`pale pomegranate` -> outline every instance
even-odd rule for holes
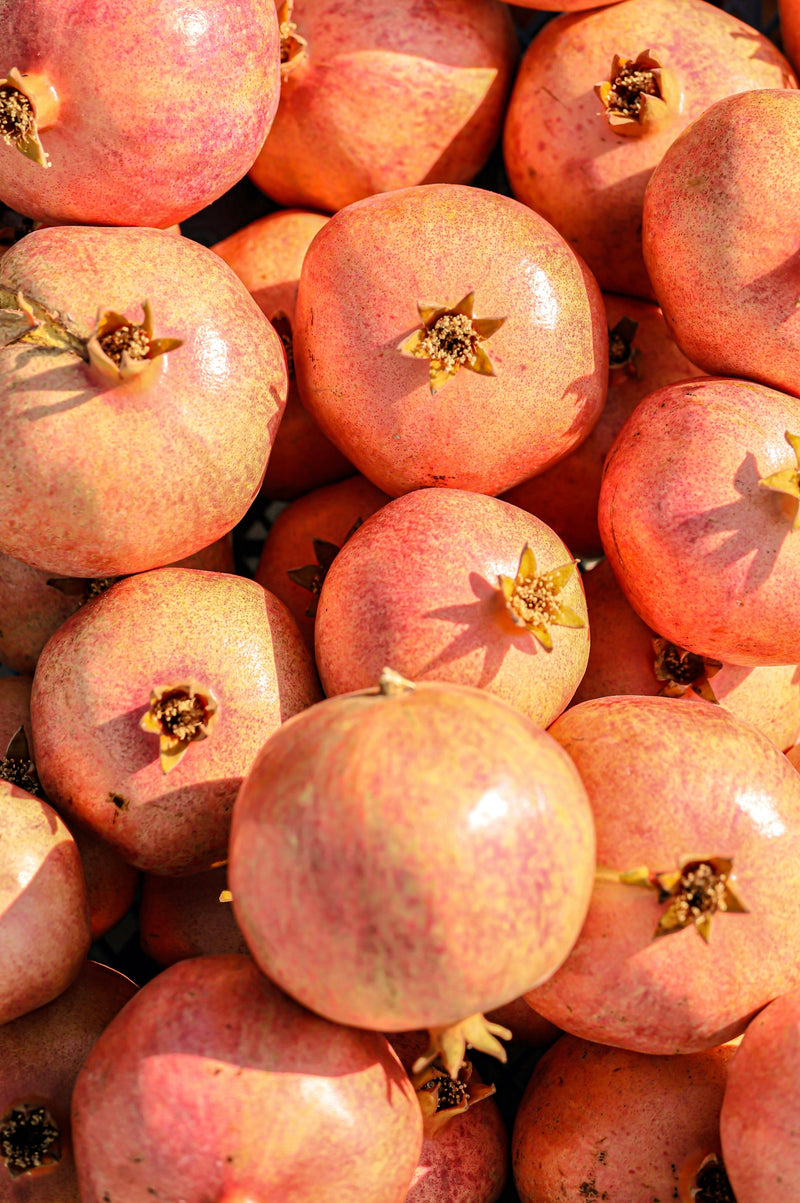
[[[59,227],[33,231],[0,260],[0,307],[8,310],[0,344],[0,413],[13,435],[4,440],[0,466],[5,484],[0,512],[1,551],[58,576],[97,577],[136,572],[187,557],[222,536],[242,518],[258,491],[286,397],[286,364],[279,338],[233,272],[217,256],[195,242],[150,229]]]
[[[792,230],[800,139],[800,93],[770,88],[730,97],[715,104],[672,147],[648,185],[642,235],[645,260],[664,315],[684,353],[704,369],[715,374],[747,378],[800,396],[800,314],[795,264],[797,245]]]
[[[150,872],[178,873],[204,870],[226,857],[231,808],[240,784],[265,739],[281,722],[321,697],[312,660],[286,607],[255,583],[237,576],[171,568],[126,578],[80,609],[49,639],[36,667],[31,703],[35,760],[40,779],[54,805],[90,826],[131,863]]]
[[[505,105],[519,49],[507,8],[496,0],[440,0],[434,5],[408,0],[292,0],[280,4],[283,78],[279,107],[271,132],[250,171],[251,179],[283,206],[299,205],[331,212],[376,193],[431,182],[467,183],[482,168],[500,132]]]
[[[548,223],[511,198],[473,188],[442,184],[408,189],[368,198],[337,213],[313,240],[302,267],[296,311],[295,364],[303,400],[327,435],[376,486],[395,496],[427,485],[496,494],[558,461],[586,436],[600,415],[607,385],[608,339],[601,297],[592,276]]]
[[[790,65],[770,41],[750,26],[703,0],[624,0],[589,12],[564,15],[547,24],[528,47],[515,83],[504,127],[504,159],[514,195],[548,219],[587,262],[604,290],[649,298],[653,293],[641,247],[642,204],[648,179],[674,139],[712,103],[730,94],[755,89],[797,87]],[[711,295],[703,274],[699,297]],[[686,345],[683,351],[695,362],[702,363]],[[717,150],[712,139],[707,144],[712,158]]]
[[[352,534],[331,565],[322,584],[315,628],[316,661],[327,696],[367,687],[387,664],[411,680],[445,681],[480,688],[509,702],[543,728],[566,707],[584,673],[589,653],[589,629],[579,572],[566,546],[540,519],[498,499],[459,490],[423,489],[391,501]]]
[[[172,966],[143,987],[98,1039],[77,1079],[72,1104],[73,1141],[82,1203],[145,1200],[152,1197],[189,1203],[290,1200],[294,1203],[402,1203],[420,1152],[422,1117],[410,1081],[384,1036],[330,1023],[298,1006],[258,971],[250,957],[233,955],[195,958]]]
[[[7,203],[30,217],[67,223],[164,227],[188,217],[222,194],[246,173],[270,127],[278,103],[280,42],[274,0],[193,0],[191,8],[168,2],[144,6],[134,0],[116,0],[112,20],[103,6],[60,3],[56,0],[30,0],[24,6],[2,5],[0,22],[0,192]]]
[[[225,866],[207,871],[176,877],[145,874],[138,913],[140,943],[144,952],[163,967],[187,958],[222,953],[247,953],[247,946],[237,926],[233,911]]]
[[[776,995],[800,982],[795,933],[800,915],[800,894],[797,884],[800,844],[800,776],[766,735],[716,705],[690,705],[679,699],[631,696],[590,700],[565,712],[549,730],[571,756],[587,788],[598,828],[597,878],[586,923],[565,965],[527,997],[540,1013],[576,1036],[640,1052],[665,1054],[701,1051],[740,1035],[755,1012]]]

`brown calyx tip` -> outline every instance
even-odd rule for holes
[[[614,883],[641,887],[658,892],[660,903],[669,903],[653,934],[654,939],[694,926],[704,942],[709,942],[712,920],[716,912],[749,913],[733,883],[733,859],[725,856],[686,856],[679,859],[679,869],[666,872],[653,873],[644,865],[630,870],[618,871],[598,866],[595,877],[595,884]]]
[[[22,1103],[12,1106],[0,1119],[0,1154],[12,1179],[24,1174],[56,1163],[62,1159],[60,1130],[48,1108],[37,1104]]]
[[[423,325],[398,345],[398,350],[407,356],[430,360],[430,387],[433,395],[445,386],[462,367],[481,375],[495,376],[494,366],[481,344],[492,336],[505,322],[505,318],[475,318],[473,313],[475,293],[471,290],[453,308],[417,301],[417,308]]]
[[[675,75],[648,51],[644,50],[633,60],[614,55],[608,79],[594,86],[595,92],[603,104],[606,118],[610,127],[619,135],[639,136],[655,126],[661,125],[681,108],[681,94]]]
[[[305,617],[315,617],[317,612],[319,596],[328,572],[336,556],[344,545],[364,522],[359,516],[345,535],[340,547],[329,541],[313,537],[312,542],[316,563],[307,565],[297,569],[287,570],[287,574],[292,582],[311,593],[311,599],[305,613]]]
[[[299,64],[305,58],[306,52],[307,40],[298,33],[296,22],[291,21],[293,5],[293,0],[284,0],[284,3],[276,3],[280,37],[280,67],[282,79],[286,78]]]
[[[86,343],[86,350],[89,363],[107,382],[116,383],[140,375],[164,354],[183,345],[182,340],[171,338],[153,338],[152,308],[146,299],[142,304],[143,320],[138,323],[115,311],[99,309],[94,328]]]
[[[207,687],[190,681],[185,684],[154,688],[151,694],[150,707],[141,720],[140,725],[143,730],[159,735],[161,768],[165,773],[171,771],[181,760],[192,743],[207,738],[211,733],[219,712],[219,707],[213,692]]]
[[[657,679],[664,683],[658,696],[683,697],[691,690],[708,701],[714,703],[718,701],[709,680],[722,668],[722,662],[689,651],[660,637],[656,637],[652,640],[654,653],[654,672]]]
[[[550,627],[556,625],[578,628],[586,627],[584,619],[574,611],[559,600],[559,596],[575,570],[575,562],[571,561],[545,572],[538,572],[533,550],[527,543],[523,548],[515,578],[499,575],[499,585],[509,614],[516,625],[523,627],[535,636],[541,645],[548,651],[552,650],[553,642]]]
[[[445,1127],[455,1115],[463,1113],[470,1107],[495,1093],[495,1085],[482,1083],[474,1076],[472,1062],[464,1060],[454,1079],[438,1059],[411,1077],[423,1115],[423,1131],[426,1138],[432,1138]]]
[[[34,73],[23,74],[16,68],[12,68],[5,79],[0,79],[0,139],[8,145],[13,146],[32,161],[43,167],[50,167],[50,160],[41,143],[40,132],[55,122],[58,111],[58,99],[54,89],[44,75]]]
[[[787,469],[783,469],[759,480],[759,485],[770,490],[783,494],[800,501],[800,435],[796,435],[787,430],[783,433],[786,440],[792,448],[795,458],[795,465]],[[793,529],[800,529],[800,503],[795,510]]]
[[[503,1026],[489,1021],[479,1012],[458,1022],[445,1026],[429,1028],[430,1045],[427,1051],[415,1061],[412,1067],[412,1075],[419,1075],[429,1066],[438,1060],[451,1079],[457,1079],[464,1062],[467,1047],[472,1047],[505,1063],[507,1055],[501,1040],[511,1040],[512,1032]]]
[[[31,757],[27,737],[23,726],[20,726],[11,738],[0,763],[0,778],[18,787],[39,798],[44,798],[44,793]]]

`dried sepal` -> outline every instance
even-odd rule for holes
[[[652,640],[654,655],[654,671],[656,678],[664,683],[658,695],[676,698],[683,697],[691,690],[707,701],[718,704],[718,700],[709,681],[722,669],[722,662],[712,658],[693,653],[660,637],[656,637]]]
[[[438,1059],[450,1077],[456,1079],[465,1059],[466,1048],[471,1047],[494,1057],[504,1063],[508,1058],[501,1040],[509,1040],[513,1037],[510,1030],[501,1025],[488,1021],[482,1014],[478,1013],[454,1024],[428,1028],[430,1043],[427,1051],[415,1061],[412,1067],[412,1074],[417,1075]]]
[[[759,484],[765,488],[785,494],[795,498],[800,502],[800,435],[795,435],[787,430],[784,436],[794,452],[796,463],[794,467],[781,470],[759,480]],[[800,529],[800,504],[798,504],[795,514],[792,529],[795,530]]]
[[[594,89],[603,106],[608,125],[618,135],[638,137],[662,125],[681,109],[682,99],[680,87],[674,73],[646,50],[640,53],[634,61],[614,54],[608,79],[596,85]]]
[[[20,291],[13,292],[0,288],[0,325],[0,348],[19,343],[29,344],[44,348],[70,352],[88,361],[84,340],[67,328],[66,318],[48,309],[35,299],[27,296]]]
[[[191,680],[184,684],[155,687],[151,692],[149,708],[139,723],[142,730],[159,736],[160,763],[163,772],[167,773],[178,765],[192,744],[209,737],[218,718],[219,707],[213,692],[207,687]]]
[[[307,40],[298,33],[296,24],[292,20],[293,0],[285,0],[276,4],[280,38],[280,68],[282,80],[286,78],[300,63],[306,56]]]
[[[422,328],[416,330],[398,345],[398,350],[405,355],[430,361],[429,379],[432,394],[437,393],[452,379],[461,367],[485,376],[495,376],[494,368],[488,353],[480,344],[490,338],[505,322],[506,318],[474,318],[474,291],[469,291],[455,306],[449,307],[418,301],[417,306]]]
[[[171,338],[153,339],[152,309],[148,300],[142,303],[143,321],[136,324],[124,315],[111,310],[99,309],[93,330],[86,343],[89,364],[106,380],[113,384],[141,375],[161,356],[183,345],[182,340]]]
[[[423,1117],[423,1135],[428,1139],[436,1136],[456,1115],[464,1113],[472,1106],[495,1093],[495,1084],[487,1084],[475,1080],[472,1063],[465,1059],[454,1078],[449,1075],[443,1065],[435,1061],[411,1077]]]
[[[534,553],[529,544],[525,544],[521,555],[515,578],[499,575],[499,586],[505,600],[508,611],[515,624],[523,627],[535,636],[541,645],[548,651],[552,649],[553,643],[550,627],[556,625],[577,628],[585,627],[585,620],[568,606],[559,600],[559,596],[575,571],[575,562],[571,561],[542,573],[538,573]]]
[[[396,696],[415,691],[415,684],[394,670],[386,666],[381,672],[378,685],[379,691],[382,696]]]
[[[287,574],[293,583],[310,592],[312,596],[305,613],[305,617],[315,617],[317,612],[319,596],[326,576],[336,556],[344,545],[363,523],[363,519],[358,517],[344,537],[340,547],[326,540],[312,538],[312,544],[316,560],[315,564],[306,565],[297,569],[287,570]]]
[[[51,166],[50,159],[41,142],[40,133],[55,121],[58,110],[58,99],[52,84],[41,74],[23,74],[16,68],[12,68],[4,79],[0,79],[0,139],[20,151],[26,158],[45,168]]]

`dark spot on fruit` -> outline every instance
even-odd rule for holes
[[[114,805],[118,810],[123,811],[127,810],[130,804],[129,801],[122,796],[109,791],[106,800]]]

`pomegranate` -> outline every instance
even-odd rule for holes
[[[247,946],[236,924],[227,883],[227,870],[222,867],[179,877],[145,875],[138,916],[141,947],[146,954],[164,967],[186,958],[221,953],[248,953]]]
[[[306,254],[299,285],[295,329],[295,365],[304,402],[330,438],[373,483],[392,496],[430,485],[495,494],[559,460],[585,437],[599,417],[606,391],[608,342],[600,294],[590,274],[546,221],[511,198],[477,189],[443,184],[401,190],[367,199],[337,213],[317,235]]]
[[[797,523],[800,471],[800,400],[741,380],[706,378],[662,388],[641,402],[619,434],[607,459],[598,510],[600,534],[614,572],[635,612],[666,640],[696,654],[740,665],[796,664],[800,659],[800,628],[788,618],[794,613],[800,577],[800,544],[791,529]]]
[[[292,0],[281,4],[283,81],[278,111],[270,134],[249,172],[255,183],[283,206],[299,205],[331,212],[376,193],[431,182],[467,183],[481,169],[497,139],[519,48],[506,5],[493,0],[438,0],[435,5],[395,0]]]
[[[149,229],[55,227],[31,232],[0,260],[0,307],[9,310],[0,349],[0,407],[13,436],[5,441],[0,463],[5,486],[0,507],[0,551],[59,576],[100,577],[140,571],[188,556],[226,533],[243,516],[258,490],[286,396],[285,362],[280,340],[236,277],[218,257],[192,241]]]
[[[333,1024],[300,1008],[257,970],[250,957],[229,955],[196,958],[173,965],[143,987],[98,1039],[77,1079],[72,1104],[73,1139],[82,1203],[146,1199],[153,1190],[161,1198],[193,1203],[291,1199],[293,1203],[337,1203],[364,1198],[379,1203],[402,1203],[420,1152],[422,1118],[411,1084],[386,1039],[379,1035]]]
[[[316,661],[327,696],[367,687],[387,663],[409,679],[447,681],[483,689],[507,701],[544,727],[566,707],[584,672],[589,654],[589,630],[580,576],[567,548],[542,521],[498,499],[464,491],[424,489],[397,498],[377,512],[352,535],[333,562],[323,582],[316,621]]]
[[[245,174],[270,128],[279,98],[279,34],[273,0],[193,0],[191,7],[156,5],[144,7],[135,0],[116,0],[112,19],[102,6],[62,4],[55,0],[29,0],[24,7],[4,5],[0,15],[0,190],[5,202],[28,216],[58,222],[129,226],[169,226],[206,206]]]
[[[770,999],[800,981],[794,935],[800,915],[800,892],[795,893],[800,837],[800,777],[768,737],[716,705],[690,705],[679,699],[631,696],[590,700],[565,712],[549,730],[570,754],[587,788],[597,825],[598,873],[590,909],[580,937],[562,968],[527,998],[540,1013],[574,1035],[639,1052],[666,1054],[702,1051],[740,1034],[754,1013]]]
[[[800,5],[797,0],[778,0],[778,6],[780,17],[780,31],[782,44],[785,52],[794,66],[800,63]]]
[[[387,671],[379,688],[329,699],[289,721],[266,742],[241,788],[235,805],[229,856],[229,874],[236,918],[254,956],[276,982],[305,1004],[339,1022],[389,1031],[429,1028],[432,1060],[440,1048],[448,1071],[455,1077],[466,1043],[503,1056],[497,1037],[511,1035],[505,1028],[485,1024],[479,1012],[511,1000],[555,971],[578,935],[591,889],[594,854],[591,813],[577,772],[548,734],[500,700],[469,687],[409,682]]]
[[[172,568],[125,578],[75,613],[50,639],[39,660],[34,679],[31,707],[36,766],[47,794],[64,813],[77,816],[135,866],[153,872],[173,874],[203,870],[225,858],[232,805],[242,779],[266,738],[282,721],[320,697],[312,660],[286,607],[254,582],[236,576]]]
[[[513,193],[552,223],[586,261],[604,290],[642,297],[653,295],[641,248],[642,203],[648,179],[674,139],[715,101],[734,92],[797,86],[790,65],[767,38],[748,25],[703,0],[624,0],[586,13],[568,14],[549,23],[533,40],[524,57],[514,86],[504,129],[504,158]],[[703,273],[699,296],[711,295]],[[690,360],[702,363],[688,347],[680,343]],[[680,244],[680,261],[685,260],[686,246]]]
[[[715,374],[747,378],[800,396],[800,314],[795,273],[796,240],[792,234],[794,179],[800,146],[800,93],[770,88],[729,97],[712,106],[672,147],[647,188],[642,237],[646,263],[665,316],[682,350],[698,365]]]

